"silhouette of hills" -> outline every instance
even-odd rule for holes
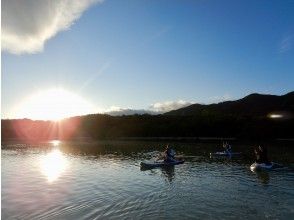
[[[1,136],[2,140],[20,139],[27,140],[50,140],[55,139],[66,140],[85,137],[94,140],[107,139],[128,138],[141,137],[139,138],[169,137],[174,138],[183,137],[188,138],[193,137],[233,137],[243,139],[258,139],[258,140],[279,138],[290,139],[294,139],[294,91],[281,96],[256,94],[249,95],[239,100],[222,102],[217,104],[204,105],[198,104],[194,104],[184,108],[157,115],[141,114],[117,116],[113,116],[104,114],[95,114],[83,116],[79,116],[66,119],[59,122],[49,121],[35,121],[27,119],[11,120],[1,120]]]
[[[268,114],[279,113],[283,112],[288,115],[294,112],[294,91],[281,96],[257,94],[258,93],[251,94],[241,99],[233,101],[227,101],[216,104],[203,105],[201,104],[195,104],[179,109],[175,110],[165,113],[165,115],[182,116],[192,116],[199,115],[197,116],[213,115],[244,116],[259,117],[268,116]]]

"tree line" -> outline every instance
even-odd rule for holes
[[[40,140],[61,139],[71,139],[85,137],[97,140],[136,137],[229,137],[233,137],[241,139],[265,139],[288,138],[294,138],[294,119],[273,119],[266,117],[223,115],[180,116],[168,115],[149,115],[113,116],[101,114],[97,114],[68,118],[58,122],[48,121],[36,121],[27,119],[7,120],[1,120],[1,136],[3,141],[16,138],[21,139],[36,139]]]

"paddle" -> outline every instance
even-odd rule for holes
[[[179,159],[177,160],[187,158],[192,158],[199,157],[199,156],[185,155],[179,155],[175,157],[177,158],[175,159]]]

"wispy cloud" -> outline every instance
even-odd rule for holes
[[[152,104],[149,109],[156,112],[166,112],[174,110],[188,106],[194,103],[182,100],[177,100],[179,101],[172,101],[160,102]]]
[[[293,47],[294,39],[294,35],[292,34],[290,35],[286,35],[288,36],[283,37],[279,44],[278,51],[280,53],[284,53],[292,49]]]
[[[46,41],[53,37],[59,32],[68,29],[82,14],[85,10],[95,3],[100,3],[104,0],[80,0],[76,1],[70,0],[43,0],[39,1],[33,0],[2,0],[2,7],[1,11],[2,15],[2,37],[1,35],[2,50],[15,54],[30,53],[34,53],[42,51]]]

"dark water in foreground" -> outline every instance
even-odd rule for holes
[[[232,148],[245,154],[239,158],[210,158],[208,153],[220,150],[216,144],[208,143],[203,144],[183,143],[174,143],[177,152],[185,158],[185,164],[172,167],[141,171],[139,163],[143,160],[154,159],[163,148],[164,143],[154,142],[101,142],[97,143],[54,143],[30,144],[2,144],[2,219],[294,219],[294,153],[293,144],[274,143],[268,146],[269,155],[274,161],[285,165],[283,169],[254,173],[248,168],[253,161],[252,149],[249,144],[234,144]]]

